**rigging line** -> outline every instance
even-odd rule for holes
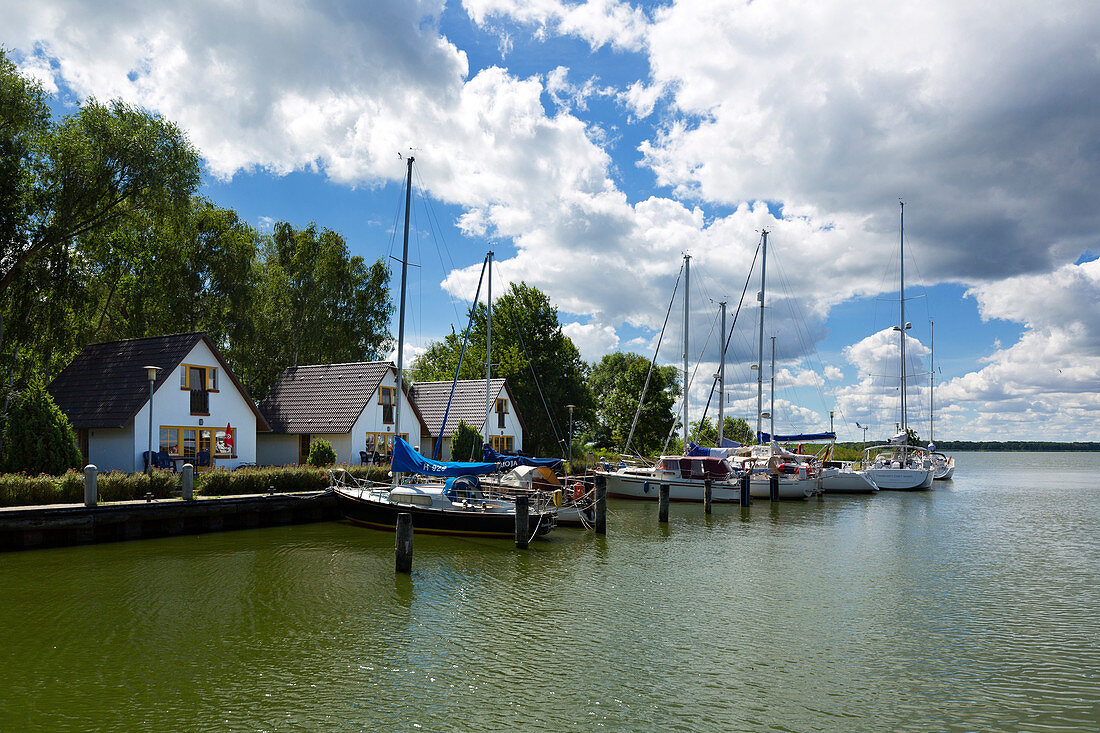
[[[683,399],[687,399],[691,385],[694,381],[702,361],[702,357],[707,347],[712,336],[720,314],[716,312],[707,336],[690,378],[685,377],[685,387]],[[665,444],[662,448],[662,455],[667,447],[668,442],[671,438],[671,432]],[[684,400],[681,400],[677,407],[682,406]],[[688,427],[688,433],[690,436],[690,424]],[[688,446],[684,446],[685,452]]]
[[[725,344],[723,350],[723,354],[728,352],[729,345],[733,337],[735,328],[738,318],[756,262],[760,252],[760,244],[758,244],[751,264],[746,279],[741,296],[739,300],[737,309],[735,310],[732,323],[729,329],[729,333],[725,340]],[[713,381],[711,390],[705,407],[700,420],[700,425],[707,414],[714,392],[714,388],[718,382],[717,376]],[[720,399],[724,399],[724,395],[720,395]]]
[[[664,321],[645,380],[637,409],[626,441],[624,445],[622,453],[626,454],[629,449],[640,415],[657,357],[676,295],[680,279],[683,274],[684,268],[682,264],[677,276]],[[674,418],[673,425],[674,430],[676,422]]]
[[[457,269],[443,233],[443,229],[430,199],[427,195],[421,194],[420,203],[424,207],[429,228],[435,238],[437,245],[435,249],[441,265],[441,272],[445,275],[449,272]],[[459,321],[460,317],[454,297],[450,298],[450,303],[455,315],[455,319]],[[420,184],[421,189],[427,191],[420,177],[420,173],[418,169],[413,172]],[[444,251],[450,264],[449,270],[443,258]],[[442,248],[438,245],[442,242]]]
[[[476,307],[489,258],[488,253],[484,260],[481,275],[479,279],[477,291],[471,308],[467,328],[463,340],[462,348],[456,369],[455,375],[441,425],[436,445],[433,451],[433,457],[440,455],[443,436],[450,408],[461,369],[468,342],[469,335],[473,322]]]
[[[518,324],[511,304],[509,304],[506,310],[513,327],[516,331],[517,336],[525,355],[541,401],[546,412],[556,443],[560,449],[563,440],[557,426],[544,395],[535,367],[534,362],[522,336],[522,326],[527,325],[525,320]]]

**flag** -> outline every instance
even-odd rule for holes
[[[857,428],[858,429],[865,429],[865,427],[856,422],[855,425]]]
[[[226,447],[230,453],[234,452],[234,442],[231,424],[227,423],[225,433],[225,440],[224,440]]]

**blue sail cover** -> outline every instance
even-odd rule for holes
[[[762,444],[771,442],[773,439],[777,442],[804,442],[820,440],[835,440],[836,436],[835,432],[827,432],[808,434],[801,434],[781,435],[777,434],[773,436],[765,432],[758,433],[758,443]]]
[[[411,473],[428,476],[453,477],[469,475],[478,475],[487,474],[497,470],[497,464],[490,462],[443,462],[426,458],[413,449],[404,439],[397,437],[395,441],[391,470],[394,472]]]
[[[728,444],[721,448],[699,446],[691,442],[688,443],[688,450],[686,455],[692,457],[710,457],[725,458],[730,456],[732,452],[731,449],[740,447],[739,443],[723,439],[723,443]]]
[[[721,443],[721,448],[739,447],[743,447],[741,443],[734,441],[728,438],[723,437]]]
[[[533,458],[515,455],[507,455],[498,453],[487,444],[483,444],[483,461],[495,463],[502,470],[511,470],[519,466],[547,467],[554,471],[561,468],[564,460],[556,458]]]

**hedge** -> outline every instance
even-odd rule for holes
[[[272,488],[276,492],[323,490],[329,486],[328,470],[305,466],[263,468],[249,467],[233,471],[215,470],[195,474],[195,495],[220,496],[268,493]],[[10,474],[0,474],[0,507],[84,503],[84,472],[71,471],[61,476]],[[142,473],[109,472],[97,476],[97,492],[100,503],[143,499],[150,490],[156,498],[167,498],[180,495],[181,475],[170,471],[154,470],[151,479]],[[368,466],[338,466],[346,469],[354,476],[380,482],[388,481],[388,467]]]

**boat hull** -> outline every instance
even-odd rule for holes
[[[931,488],[934,473],[932,469],[902,468],[870,468],[865,471],[880,490],[922,490]]]
[[[679,502],[702,502],[704,498],[704,482],[700,480],[666,479],[634,474],[623,474],[615,472],[597,472],[606,478],[607,495],[611,497],[630,499],[655,500],[659,498],[660,485],[667,483],[669,487],[669,500]],[[725,482],[712,482],[712,501],[718,503],[740,503],[740,492],[738,486]]]
[[[780,477],[779,488],[779,500],[804,500],[817,493],[817,477],[803,479]],[[770,477],[766,474],[753,475],[750,481],[750,496],[754,499],[771,499]]]
[[[934,473],[934,480],[951,480],[955,469],[954,459],[950,459],[948,463],[944,466],[937,466]]]
[[[515,534],[515,512],[498,512],[445,509],[393,503],[366,493],[360,494],[335,488],[333,492],[341,511],[348,520],[355,524],[385,531],[395,531],[398,513],[407,513],[412,515],[414,531],[423,533],[489,537],[513,538]],[[556,523],[553,513],[548,511],[538,512],[532,510],[529,520],[531,528],[538,527],[537,534],[542,535],[550,531]]]
[[[847,494],[862,493],[873,493],[878,491],[878,487],[865,473],[859,472],[825,468],[822,472],[822,490],[826,493],[843,493]]]

